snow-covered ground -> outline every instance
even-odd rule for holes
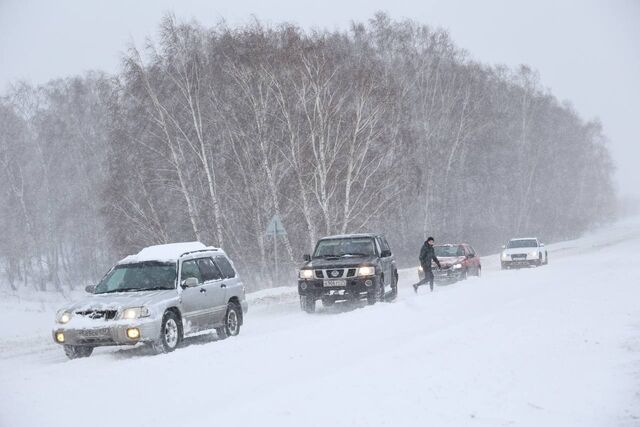
[[[111,426],[119,424],[142,426],[409,426],[593,426],[640,425],[640,239],[640,219],[621,222],[581,239],[548,246],[550,264],[544,267],[500,272],[496,255],[483,259],[483,277],[414,294],[409,285],[417,279],[415,270],[401,271],[400,296],[395,303],[353,307],[340,305],[311,316],[299,311],[295,288],[281,288],[251,294],[249,312],[240,336],[216,343],[211,337],[197,337],[172,354],[150,356],[141,349],[98,349],[91,358],[68,361],[49,335],[56,303],[0,296],[0,397],[0,426]]]

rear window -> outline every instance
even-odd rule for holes
[[[226,257],[222,256],[215,256],[215,262],[220,269],[222,273],[225,278],[232,278],[236,276],[236,273],[231,263]]]

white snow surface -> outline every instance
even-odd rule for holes
[[[0,294],[0,319],[5,327],[0,334],[0,427],[89,425],[95,427],[123,424],[141,426],[427,426],[640,426],[640,262],[640,219],[627,220],[578,240],[548,245],[550,264],[539,268],[499,271],[498,255],[483,258],[483,276],[448,286],[437,286],[433,294],[422,288],[416,296],[409,285],[418,279],[415,268],[400,271],[400,296],[395,303],[353,307],[340,304],[311,316],[300,311],[295,287],[276,288],[248,295],[250,307],[240,336],[217,342],[213,333],[190,340],[174,353],[152,356],[142,348],[102,348],[87,359],[69,361],[50,336],[55,310],[59,303]]]

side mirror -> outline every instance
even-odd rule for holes
[[[540,247],[544,247],[544,244],[542,243],[540,243]]]
[[[388,257],[392,255],[392,252],[389,250],[383,250],[381,253],[381,257]]]
[[[474,256],[475,255],[470,253],[466,255],[466,258],[470,259],[474,257]]]
[[[182,281],[181,285],[183,289],[190,288],[198,286],[199,283],[197,278],[193,277],[190,277]]]
[[[307,262],[311,261],[311,257],[310,254],[305,254],[303,255],[303,259],[306,263]]]
[[[503,250],[506,249],[506,245],[502,245],[502,248]]]
[[[95,293],[96,287],[96,285],[89,285],[85,287],[85,291],[88,293],[92,294]]]

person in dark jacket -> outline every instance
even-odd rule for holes
[[[434,237],[429,237],[423,245],[420,251],[419,260],[424,273],[424,278],[419,282],[413,285],[414,290],[416,293],[419,286],[429,282],[431,291],[433,291],[434,281],[434,277],[432,269],[432,260],[440,269],[441,267],[440,263],[435,254],[434,243]]]

